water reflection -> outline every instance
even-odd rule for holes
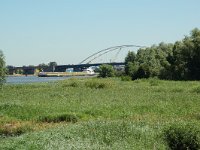
[[[55,81],[62,80],[70,78],[71,77],[45,77],[29,76],[16,76],[18,77],[12,76],[10,76],[6,78],[6,83],[11,84],[29,83],[42,82],[50,82]]]

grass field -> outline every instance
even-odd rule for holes
[[[166,144],[162,137],[164,129],[168,126],[176,124],[181,125],[190,124],[200,129],[200,82],[196,81],[164,81],[153,79],[144,79],[132,81],[122,81],[118,78],[104,79],[98,79],[73,79],[51,83],[43,83],[20,85],[5,85],[0,92],[0,149],[64,149],[142,149],[167,149]]]

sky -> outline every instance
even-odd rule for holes
[[[3,52],[5,56],[7,65],[19,66],[28,65],[37,65],[43,63],[48,63],[54,61],[60,65],[69,64],[77,64],[90,55],[96,52],[109,47],[127,44],[134,45],[150,46],[161,42],[170,43],[183,39],[185,35],[189,35],[192,29],[196,27],[200,28],[200,0],[0,0],[0,48]]]

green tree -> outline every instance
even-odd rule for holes
[[[0,49],[0,89],[5,81],[6,71],[6,69],[5,58],[2,51]]]
[[[113,70],[113,66],[106,64],[104,64],[100,66],[99,69],[99,77],[105,78],[108,77],[113,77],[115,73],[114,68]]]
[[[125,71],[126,75],[132,76],[134,80],[135,79],[139,78],[158,77],[162,79],[185,80],[200,80],[200,30],[196,28],[191,31],[190,35],[185,37],[182,41],[178,41],[174,44],[169,44],[163,43],[163,42],[158,45],[154,45],[150,47],[142,49],[142,48],[138,50],[136,56],[133,52],[129,52],[125,59]]]
[[[182,41],[179,41],[174,44],[173,52],[173,56],[171,58],[171,68],[170,68],[173,74],[173,79],[180,80],[200,80],[200,75],[199,77],[200,71],[200,30],[196,28],[192,30],[190,36],[186,36]]]
[[[148,66],[145,64],[141,65],[140,65],[136,73],[134,75],[133,73],[132,79],[143,78],[149,78],[151,74],[149,66]]]
[[[44,63],[40,64],[38,66],[39,71],[44,71],[46,67],[47,69],[48,67],[48,65]]]
[[[158,77],[162,79],[171,79],[172,77],[171,69],[171,65],[170,61],[173,55],[173,50],[174,44],[167,44],[162,42],[162,43],[159,44],[156,50],[156,59],[160,60],[159,61],[159,65],[160,64]]]
[[[136,57],[136,56],[135,52],[131,51],[130,50],[125,58],[125,64],[128,64],[128,62],[134,62]]]
[[[128,64],[126,64],[125,68],[126,72],[126,76],[127,75],[132,77],[135,76],[136,72],[137,74],[138,69],[138,65],[134,62],[128,62]]]
[[[126,57],[125,58],[125,74],[129,76],[133,76],[132,75],[136,67],[135,66],[135,61],[136,55],[133,51],[129,51]]]
[[[186,64],[187,71],[187,75],[186,77],[191,80],[200,80],[200,30],[196,28],[191,31],[190,37],[187,37],[183,40],[184,46],[182,50],[183,57],[186,62],[185,64]]]
[[[143,49],[139,49],[136,56],[135,62],[138,67],[138,69],[137,73],[134,74],[134,78],[141,78],[156,77],[160,77],[164,78],[166,72],[166,68],[169,68],[170,64],[167,59],[169,55],[171,55],[172,54],[173,44],[166,44],[162,42],[157,46],[158,45],[154,45],[148,48]]]
[[[144,77],[146,78],[151,77],[158,76],[161,68],[160,60],[159,60],[157,49],[159,48],[155,46],[152,46],[152,47],[144,49],[139,49],[136,57],[136,63],[137,63],[139,67],[138,68],[137,78],[144,78]]]
[[[56,68],[57,64],[56,62],[51,62],[47,65],[51,68],[52,73],[53,72],[55,71],[55,66]]]
[[[175,42],[172,53],[173,54],[168,57],[169,64],[170,62],[170,67],[166,69],[168,73],[168,76],[172,76],[168,78],[170,79],[177,80],[181,80],[185,78],[186,74],[185,61],[183,61],[182,56],[183,43],[182,41],[178,41],[176,42]],[[170,73],[171,71],[171,75]]]

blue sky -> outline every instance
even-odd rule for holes
[[[189,35],[190,31],[195,27],[200,28],[200,0],[0,0],[0,49],[2,49],[6,58],[7,65],[21,66],[24,65],[37,65],[41,63],[47,63],[51,61],[55,61],[59,64],[77,64],[85,58],[95,52],[112,46],[127,44],[132,44],[149,46],[163,42],[174,42],[182,39],[185,35]]]

